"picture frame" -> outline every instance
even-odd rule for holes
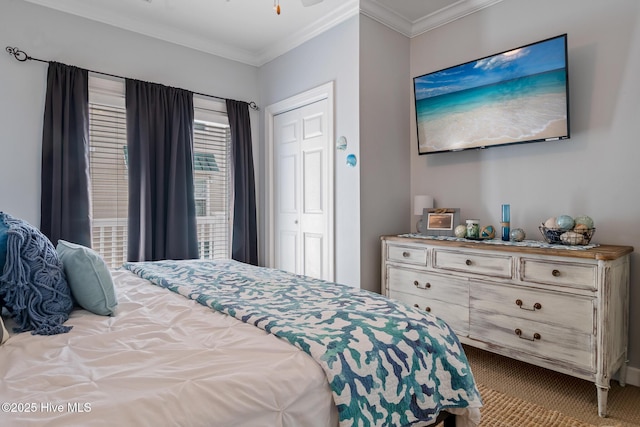
[[[459,208],[425,208],[423,211],[423,215],[421,221],[421,230],[419,230],[421,234],[436,236],[454,236],[454,232],[456,227],[460,222],[459,218],[460,210]]]

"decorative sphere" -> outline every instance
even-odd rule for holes
[[[576,226],[580,225],[584,225],[587,229],[591,229],[594,228],[594,222],[592,218],[586,215],[579,215],[581,216],[577,216],[574,220]]]
[[[510,238],[512,241],[519,242],[523,241],[525,239],[526,235],[523,229],[519,228],[515,228],[511,230],[510,234]]]
[[[466,237],[467,229],[466,225],[460,224],[462,225],[458,225],[454,230],[455,237],[462,238]]]
[[[559,228],[563,230],[570,230],[574,228],[575,222],[573,218],[571,216],[567,215],[559,215],[556,220],[558,227]]]
[[[550,217],[544,222],[544,226],[547,228],[552,229],[558,228],[557,220],[556,217]]]
[[[571,231],[567,231],[560,236],[561,241],[565,244],[572,245],[581,245],[585,244],[585,240],[584,236],[580,233],[578,233]]]
[[[495,230],[493,226],[491,225],[486,225],[488,226],[483,226],[480,231],[480,237],[483,239],[493,239],[495,236]]]
[[[576,224],[573,230],[575,232],[580,233],[584,233],[588,231],[590,229],[584,224]]]

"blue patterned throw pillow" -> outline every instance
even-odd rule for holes
[[[73,308],[71,293],[65,277],[62,264],[52,243],[37,229],[25,221],[15,218],[0,211],[0,220],[8,226],[7,249],[4,271],[0,278],[0,295],[4,300],[5,306],[16,322],[15,333],[32,330],[32,334],[49,335],[68,332],[72,327],[63,325]]]

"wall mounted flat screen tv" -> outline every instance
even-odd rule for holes
[[[561,140],[570,138],[569,117],[569,94],[567,52],[567,35],[565,34],[413,78],[419,154],[426,154],[538,141]]]

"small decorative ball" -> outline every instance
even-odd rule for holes
[[[461,224],[461,225],[456,226],[455,230],[454,228],[454,233],[456,237],[460,238],[464,238],[466,237],[467,229],[466,225]]]
[[[585,239],[583,235],[582,234],[571,231],[567,231],[560,236],[561,241],[566,244],[571,245],[582,245],[585,243]]]
[[[573,230],[575,232],[580,233],[584,233],[588,231],[590,229],[584,224],[576,224],[576,225]]]
[[[480,237],[483,239],[493,239],[495,236],[495,230],[493,226],[491,225],[486,225],[488,226],[483,226],[480,231]]]
[[[526,235],[523,229],[519,228],[515,228],[511,230],[510,234],[510,238],[512,241],[519,242],[523,241],[525,239]]]
[[[570,230],[574,228],[575,222],[573,218],[571,216],[567,215],[559,215],[556,220],[558,227],[559,228],[563,230]]]
[[[552,229],[558,228],[557,220],[556,217],[550,217],[544,222],[544,226],[547,228]]]
[[[592,218],[586,215],[579,215],[574,219],[576,226],[578,225],[582,225],[586,226],[587,229],[591,229],[594,228],[594,222]]]

